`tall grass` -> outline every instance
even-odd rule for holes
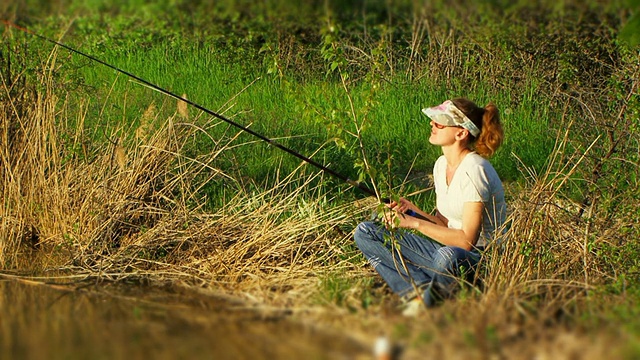
[[[321,173],[303,174],[305,165],[290,174],[281,176],[277,185],[263,192],[245,193],[236,180],[214,166],[216,158],[227,150],[236,134],[217,140],[215,149],[189,157],[185,147],[193,141],[195,134],[208,132],[221,122],[196,116],[189,118],[180,105],[169,118],[160,118],[150,106],[135,132],[135,142],[108,138],[100,144],[93,143],[87,154],[80,156],[76,153],[81,137],[75,124],[85,122],[82,118],[74,120],[72,128],[59,114],[66,114],[65,107],[51,91],[50,74],[43,77],[44,93],[24,88],[34,102],[20,104],[24,109],[4,108],[2,123],[4,146],[2,159],[3,181],[2,243],[0,258],[5,269],[30,269],[34,271],[67,271],[108,280],[139,278],[181,280],[202,285],[213,284],[236,289],[239,284],[255,283],[294,288],[289,282],[298,282],[312,275],[316,264],[328,265],[348,237],[340,227],[348,221],[349,207],[330,206],[332,200],[316,186],[310,185]],[[201,211],[207,201],[198,191],[211,180],[224,180],[230,188],[223,206],[211,213]],[[301,175],[305,177],[297,190],[290,192],[287,184]],[[122,129],[106,129],[106,133],[117,133]],[[335,234],[344,234],[333,244]],[[14,103],[10,97],[5,105]]]

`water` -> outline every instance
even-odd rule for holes
[[[120,285],[93,286],[77,289],[17,281],[0,280],[0,359],[224,359],[339,359],[370,358],[370,352],[363,345],[339,335],[321,331],[310,326],[293,321],[286,311],[279,310],[266,312],[239,306],[223,300],[183,290],[158,288],[135,285],[124,286]]]

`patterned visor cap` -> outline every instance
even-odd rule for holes
[[[438,106],[422,109],[423,113],[436,123],[445,126],[459,126],[466,129],[476,138],[480,133],[480,129],[461,111],[457,108],[451,100],[448,100]]]

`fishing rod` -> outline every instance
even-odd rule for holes
[[[65,49],[71,52],[82,56],[99,63],[118,72],[136,80],[159,92],[186,103],[239,129],[250,134],[275,147],[288,153],[330,175],[358,189],[368,195],[378,198],[376,192],[365,185],[333,170],[314,160],[278,143],[273,140],[242,125],[222,115],[208,109],[194,102],[176,94],[138,76],[117,67],[95,57],[73,48],[65,44],[34,32],[26,28],[17,25],[6,20],[1,20],[7,27],[16,29]],[[405,214],[428,221],[431,221],[425,217],[410,210]],[[384,198],[380,200],[386,203],[390,203],[390,199]]]

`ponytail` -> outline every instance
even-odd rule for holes
[[[504,137],[502,126],[500,122],[498,108],[493,103],[489,103],[484,109],[484,113],[482,117],[482,123],[481,132],[474,144],[475,150],[477,153],[486,158],[491,157],[502,144]]]
[[[475,151],[480,155],[486,158],[491,157],[502,144],[504,137],[504,133],[500,121],[498,109],[494,103],[489,103],[484,109],[479,107],[469,100],[464,98],[458,98],[451,101],[482,131],[477,138],[470,135],[470,144]]]

